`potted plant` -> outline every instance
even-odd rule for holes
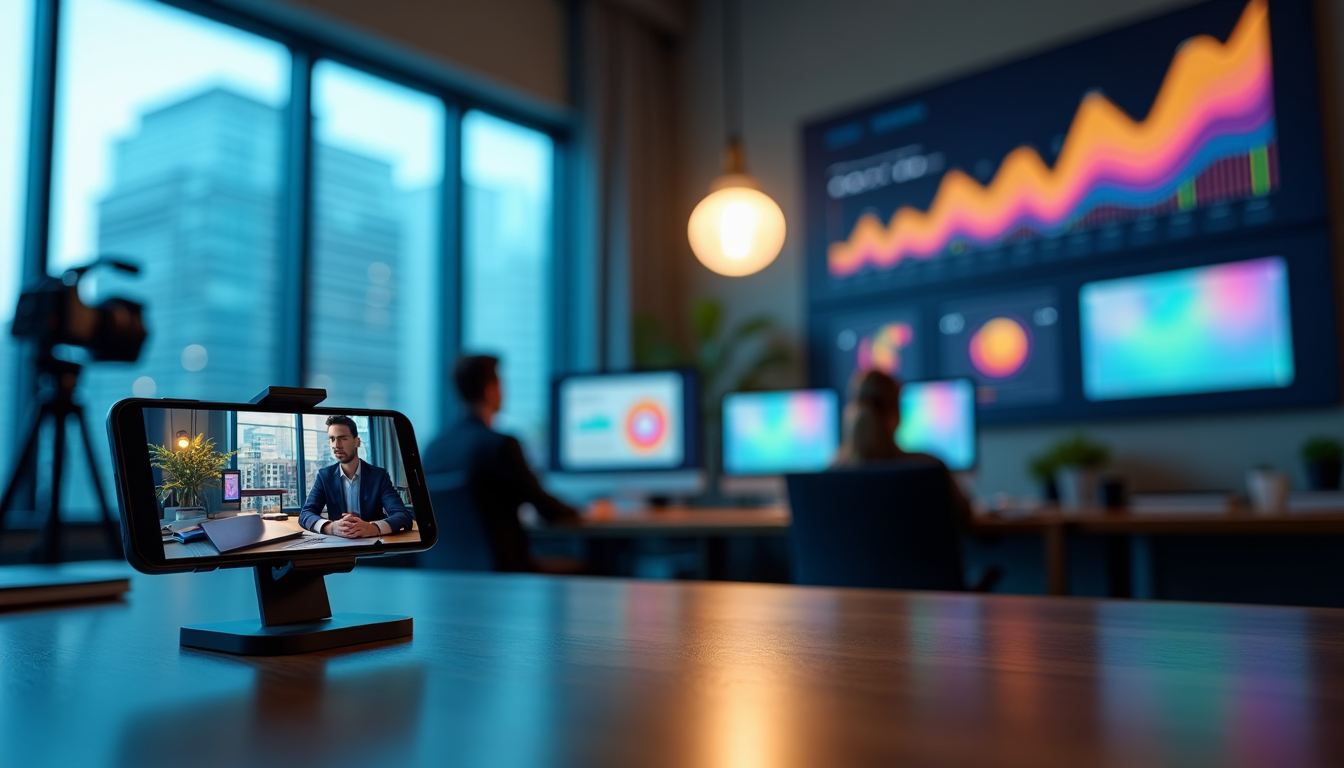
[[[1344,443],[1333,437],[1322,435],[1316,435],[1306,440],[1301,447],[1300,454],[1304,464],[1308,487],[1312,490],[1339,490],[1341,483],[1341,469],[1344,464]]]
[[[187,519],[193,517],[208,516],[208,511],[205,507],[205,492],[207,488],[218,488],[220,484],[219,474],[236,451],[222,454],[217,451],[213,439],[205,439],[203,434],[198,434],[186,448],[175,450],[167,446],[149,444],[150,464],[162,471],[163,481],[157,488],[157,498],[164,503],[171,497],[178,502],[175,513],[176,519]]]
[[[1042,490],[1042,495],[1045,500],[1057,502],[1059,498],[1057,486],[1055,480],[1055,474],[1058,468],[1055,449],[1052,448],[1032,458],[1028,465],[1028,471],[1031,476],[1039,485]]]
[[[1109,460],[1110,452],[1107,447],[1080,432],[1059,443],[1053,448],[1052,453],[1055,469],[1054,476],[1061,508],[1073,510],[1091,508],[1097,506],[1100,472]]]

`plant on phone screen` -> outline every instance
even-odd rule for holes
[[[205,439],[203,434],[198,434],[185,449],[176,450],[166,446],[149,444],[150,464],[163,472],[163,483],[157,487],[157,498],[164,503],[170,496],[175,497],[181,506],[199,506],[203,504],[205,489],[220,487],[219,473],[237,451],[221,454],[215,448],[214,439]]]

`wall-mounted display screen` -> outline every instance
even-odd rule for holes
[[[1089,400],[1107,400],[1291,386],[1294,374],[1287,267],[1282,257],[1267,258],[1090,283],[1083,286],[1080,293],[1084,392]]]
[[[901,421],[896,436],[897,445],[905,451],[926,453],[941,459],[953,471],[971,470],[977,462],[977,432],[975,388],[970,379],[955,379],[904,383],[901,390]]]
[[[839,443],[839,397],[835,390],[828,389],[731,393],[724,397],[722,406],[723,472],[731,476],[751,476],[820,471],[832,465]]]
[[[979,404],[986,409],[996,409],[1024,404],[1056,403],[1062,395],[1060,352],[1058,298],[1053,288],[1043,288],[1004,294],[992,294],[955,300],[942,305],[938,324],[941,341],[940,374],[951,377],[970,377],[977,383]]]
[[[925,378],[924,348],[927,343],[923,319],[917,305],[897,306],[842,316],[831,323],[830,334],[831,384],[844,392],[855,371],[880,370],[895,378]]]
[[[695,447],[696,390],[693,377],[682,371],[652,371],[615,374],[569,376],[555,381],[552,394],[552,469],[563,472],[594,472],[680,469],[694,467]]]
[[[902,378],[967,377],[973,380],[984,424],[1334,403],[1340,399],[1334,266],[1330,243],[1313,4],[1288,0],[1210,0],[1011,63],[811,122],[803,128],[810,384],[843,388],[856,368],[886,369]],[[1240,271],[1255,272],[1244,287],[1260,319],[1233,318],[1232,294],[1204,285]],[[1114,308],[1141,288],[1169,309],[1128,307],[1124,327]],[[1263,258],[1276,255],[1280,271],[1213,267]]]

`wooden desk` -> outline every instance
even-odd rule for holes
[[[256,615],[251,574],[246,571],[136,578],[126,601],[0,615],[0,766],[205,766],[276,765],[367,766],[767,766],[774,768],[833,766],[1271,766],[1344,765],[1344,611],[803,588],[745,584],[665,583],[361,569],[327,579],[336,610],[414,615],[417,631],[410,641],[298,657],[240,658],[178,647],[178,625]]]
[[[1113,536],[1140,535],[1199,535],[1232,536],[1285,535],[1344,535],[1344,510],[1270,514],[1256,514],[1239,508],[1226,514],[1153,512],[1133,513],[1123,509],[1070,513],[1051,507],[1026,518],[1006,518],[990,515],[975,515],[968,532],[972,536],[992,536],[1027,533],[1041,535],[1046,571],[1048,595],[1068,595],[1068,534],[1073,533]],[[734,536],[786,536],[790,522],[786,507],[750,508],[649,508],[604,519],[587,519],[582,526],[531,529],[531,535],[585,538],[632,538],[643,537],[720,538]]]
[[[298,538],[284,539],[238,551],[235,554],[250,554],[281,551],[298,541]],[[189,546],[175,541],[168,541],[163,544],[166,558],[170,560],[198,556],[189,551]],[[385,544],[397,544],[419,541],[418,522],[414,522],[411,531],[379,537]],[[271,521],[267,523],[283,527],[297,533],[303,531],[296,517],[289,517],[283,521]],[[207,539],[199,540],[212,553],[218,554],[214,547]],[[354,547],[356,554],[367,549],[368,545]],[[240,514],[255,514],[249,512]]]

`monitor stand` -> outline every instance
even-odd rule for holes
[[[259,565],[254,568],[261,619],[181,626],[180,645],[241,655],[275,655],[303,653],[411,636],[413,629],[413,618],[375,614],[332,614],[324,580],[325,574],[351,571],[355,564],[355,558],[347,556],[290,562],[278,567]]]

